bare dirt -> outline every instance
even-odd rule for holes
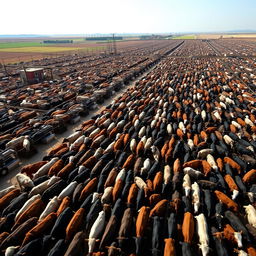
[[[0,52],[0,62],[4,63],[4,64],[20,62],[31,61],[38,59],[42,59],[44,58],[53,56],[56,57],[56,54],[38,53],[24,53],[4,52]]]

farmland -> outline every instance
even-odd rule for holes
[[[245,34],[224,34],[223,37],[226,38],[246,38],[244,39],[249,38],[256,38],[256,34],[252,34],[249,33]]]
[[[0,147],[1,151],[14,150],[21,159],[26,159],[26,165],[22,164],[7,176],[18,173],[18,177],[10,179],[14,186],[0,192],[1,235],[0,250],[4,252],[11,246],[19,256],[28,250],[46,255],[130,255],[147,256],[166,255],[256,255],[256,224],[250,214],[255,214],[256,182],[256,39],[207,39],[178,38],[174,40],[154,40],[117,42],[117,52],[86,52],[82,54],[73,54],[72,46],[66,48],[71,49],[68,54],[8,65],[0,70]],[[23,85],[18,74],[23,65],[27,67],[43,67],[52,71],[53,77]],[[4,177],[1,184],[4,189],[11,184]],[[63,132],[66,136],[53,146],[54,142]],[[43,48],[60,48],[64,46],[48,47]]]
[[[182,36],[177,36],[171,38],[173,39],[196,39],[196,35],[180,35]]]
[[[215,33],[211,33],[213,34],[197,34],[196,37],[198,39],[211,39],[228,38],[232,38],[236,39],[235,38],[239,39],[240,38],[248,39],[252,38],[250,39],[254,39],[256,38],[256,34],[254,33],[255,34],[245,33],[241,34],[237,33],[233,34],[232,33],[228,34],[229,33],[224,34],[226,33],[221,34]]]
[[[41,46],[41,43],[39,42],[0,42],[0,49],[18,48],[31,47]]]

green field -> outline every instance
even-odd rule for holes
[[[50,44],[38,42],[0,42],[0,49],[16,48],[33,47],[37,47],[44,46],[53,45],[52,43]],[[74,41],[74,43],[80,43],[85,41],[81,39],[80,39],[69,39]]]
[[[3,42],[5,43],[0,43],[0,49],[16,48],[31,47],[41,46],[40,42]]]
[[[196,39],[196,36],[194,35],[185,35],[181,36],[174,37],[171,39]]]

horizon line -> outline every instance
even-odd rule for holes
[[[234,34],[238,33],[243,34],[255,34],[256,30],[235,30],[233,31],[229,30],[227,31],[208,31],[210,32],[204,31],[195,31],[187,32],[189,31],[173,32],[137,32],[139,33],[133,32],[125,32],[117,33],[119,32],[113,33],[101,33],[97,32],[93,33],[37,33],[20,33],[4,34],[0,34],[0,36],[62,36],[66,35],[81,36],[100,35],[110,35],[114,34],[119,35],[131,35],[129,36],[136,35],[157,35],[176,34],[224,34],[222,33],[230,34]]]

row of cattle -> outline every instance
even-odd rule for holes
[[[247,58],[245,57],[241,58],[237,58],[225,57],[227,58],[211,57],[212,58],[206,57],[194,57],[187,61],[187,58],[181,58],[183,57],[178,58],[172,57],[174,58],[169,58],[167,63],[165,64],[171,66],[170,71],[177,72],[184,72],[184,70],[189,71],[210,71],[225,72],[226,75],[237,79],[244,83],[247,83],[248,89],[255,90],[256,84],[256,73],[255,69],[256,65],[256,59],[252,57],[253,58]],[[184,44],[178,49],[180,50],[187,46]],[[176,52],[172,53],[175,54]]]
[[[243,39],[238,39],[234,40],[230,39],[222,39],[220,40],[211,40],[210,42],[211,44],[217,52],[225,56],[245,56],[243,57],[250,56],[256,56],[255,47],[256,43],[256,39],[247,39],[249,40]]]
[[[179,56],[214,56],[216,53],[212,47],[206,42],[202,40],[185,40],[185,43],[183,47],[181,48],[176,52],[172,53],[172,55]]]
[[[249,39],[248,40],[244,39],[238,39],[234,40],[230,39],[218,39],[202,40],[196,39],[198,40],[185,40],[185,44],[183,48],[181,48],[176,52],[171,55],[182,56],[232,56],[247,57],[256,56],[255,48],[256,44],[256,40],[254,38],[253,40]]]
[[[138,82],[135,87],[130,89],[109,105],[98,115],[83,123],[79,129],[50,150],[48,154],[40,161],[23,167],[16,177],[19,187],[12,186],[0,192],[0,209],[2,217],[0,223],[0,250],[7,255],[63,255],[67,256],[80,255],[204,255],[256,255],[256,212],[255,208],[256,190],[256,163],[255,159],[256,141],[256,99],[246,85],[222,72],[186,72],[182,74],[169,71],[168,58],[159,63],[156,68]]]
[[[255,70],[256,64],[256,58],[231,58],[229,60],[230,67],[232,71],[233,72],[237,74],[237,75],[240,79],[251,87],[251,89],[255,90],[256,82],[256,74]]]

